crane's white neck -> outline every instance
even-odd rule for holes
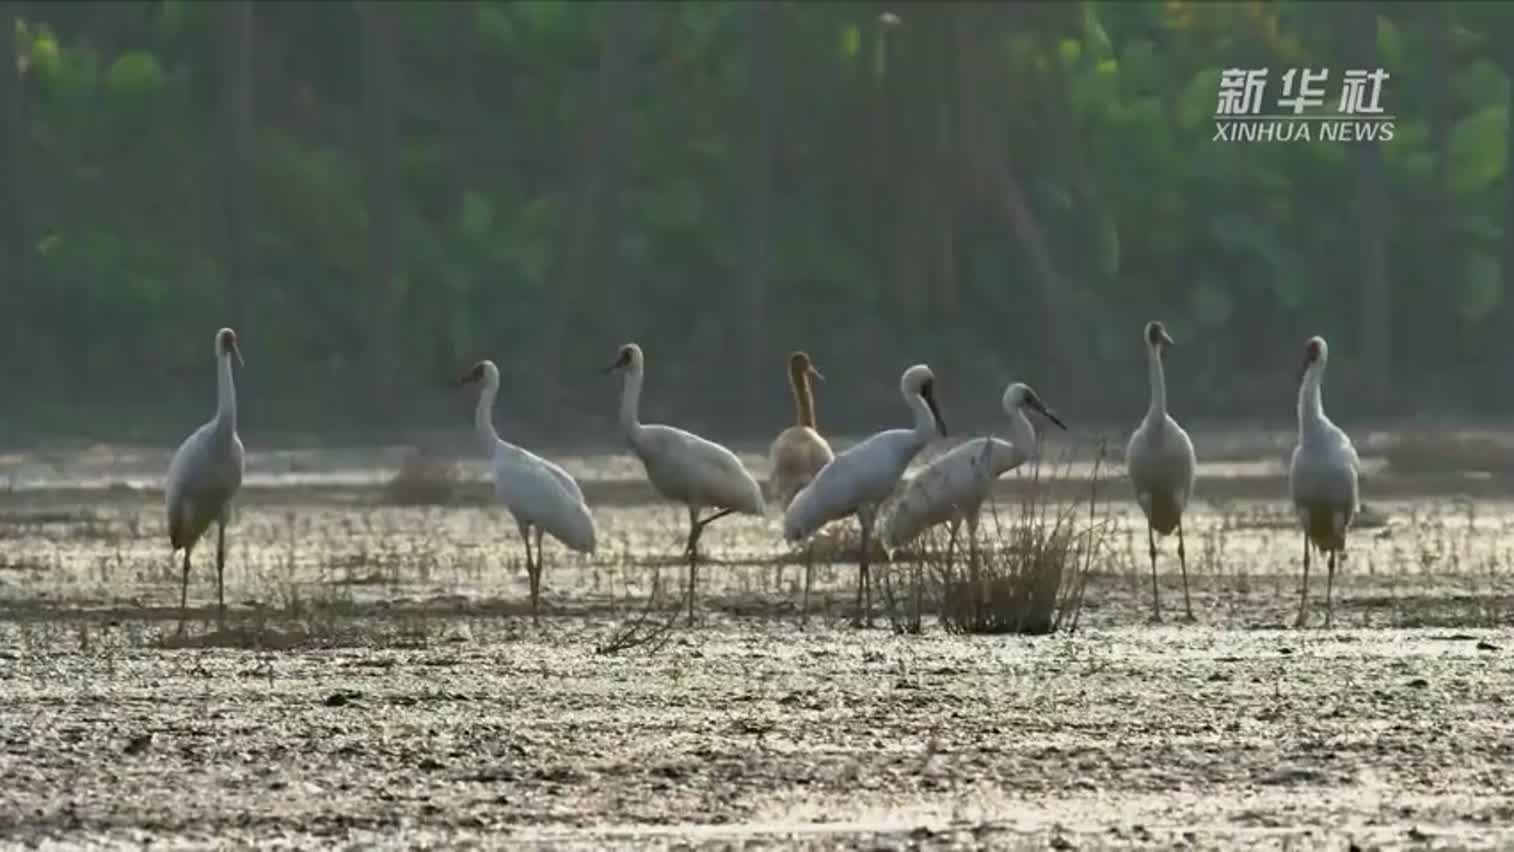
[[[492,453],[499,440],[492,418],[492,412],[500,384],[499,373],[489,369],[485,375],[475,411],[475,428],[476,434],[486,453]]]
[[[1010,441],[1023,458],[1028,458],[1036,452],[1037,446],[1037,434],[1022,408],[1018,407],[1010,413],[1010,427],[1009,431]]]
[[[937,434],[938,428],[935,417],[921,393],[914,391],[906,394],[905,399],[914,414],[914,431],[916,438],[923,443],[927,443]]]
[[[628,439],[634,441],[641,432],[641,425],[639,421],[639,402],[643,386],[644,372],[643,364],[634,359],[625,369],[625,375],[619,413],[620,426]]]
[[[1321,388],[1325,365],[1322,360],[1310,364],[1305,373],[1300,385],[1298,400],[1298,414],[1300,431],[1324,421]]]
[[[215,420],[218,430],[230,434],[235,434],[237,425],[237,405],[231,354],[228,352],[217,355],[217,411]]]
[[[1164,366],[1158,345],[1148,345],[1148,369],[1150,392],[1150,401],[1147,415],[1147,419],[1158,420],[1167,416],[1167,404]]]

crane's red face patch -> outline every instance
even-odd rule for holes
[[[1311,338],[1306,345],[1306,360],[1311,363],[1315,362],[1320,358],[1321,352],[1321,341],[1317,338]]]
[[[218,340],[218,347],[221,355],[226,355],[230,354],[237,350],[237,338],[235,332],[229,329],[224,329],[220,334]]]

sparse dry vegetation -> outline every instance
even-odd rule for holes
[[[970,542],[952,543],[950,532],[939,528],[931,533],[925,553],[926,577],[933,589],[941,625],[949,632],[976,634],[1019,633],[1037,635],[1075,627],[1090,568],[1102,552],[1110,523],[1107,516],[1100,516],[1100,486],[1104,470],[1102,453],[1096,461],[1084,503],[1061,503],[1046,499],[1037,485],[1043,479],[1043,462],[1033,460],[1014,473],[1030,480],[1017,506],[1007,515],[992,502],[984,504],[980,534],[986,540],[974,548]],[[1067,477],[1068,463],[1066,459],[1048,478]],[[920,630],[917,618],[907,626],[911,633]],[[960,535],[965,538],[968,530],[963,523]]]

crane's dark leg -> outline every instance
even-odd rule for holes
[[[1188,579],[1186,572],[1186,557],[1182,524],[1180,520],[1177,527],[1178,539],[1178,553],[1180,560],[1180,569],[1182,574],[1186,620],[1190,622],[1195,621],[1191,607]]]
[[[1157,550],[1155,543],[1153,528],[1148,521],[1148,537],[1153,599],[1153,611],[1152,622],[1156,623],[1161,621],[1158,581],[1156,566]]]
[[[811,589],[814,556],[813,551],[813,538],[806,543],[806,558],[801,615],[801,623],[807,623],[809,598]]]
[[[974,516],[969,516],[966,523],[969,539],[968,543],[969,551],[969,563],[974,576],[980,576],[981,557],[978,540],[978,519]]]
[[[954,519],[949,525],[949,536],[946,553],[946,568],[949,570],[953,567],[956,544],[960,525]]]
[[[218,621],[218,628],[224,630],[225,626],[224,581],[225,549],[225,532],[226,526],[224,518],[218,522],[217,551],[216,557],[217,569]]]
[[[870,574],[870,553],[872,525],[871,519],[862,519],[859,561],[859,585],[863,598],[863,608],[859,616],[859,623],[863,626],[872,627],[872,604]]]
[[[1306,622],[1306,613],[1310,557],[1310,544],[1307,532],[1305,533],[1304,542],[1303,572],[1300,605],[1295,627],[1302,628]]]
[[[538,621],[537,610],[537,591],[536,570],[533,558],[529,530],[529,526],[522,524],[520,528],[521,537],[525,550],[526,567],[528,575],[528,586],[534,624]]]
[[[704,529],[709,524],[734,512],[731,508],[723,509],[702,520],[698,518],[698,507],[691,506],[689,510],[690,522],[690,532],[686,547],[686,554],[689,560],[689,577],[687,595],[687,605],[688,609],[687,620],[691,626],[694,622],[694,605],[696,592],[698,543]]]
[[[182,568],[181,596],[180,607],[180,617],[176,634],[182,636],[184,632],[187,613],[187,587],[191,566],[191,555],[192,547],[185,547]]]
[[[1336,551],[1332,549],[1328,554],[1327,565],[1327,591],[1325,628],[1330,629],[1332,622],[1332,603],[1333,577],[1336,566]]]
[[[540,602],[542,579],[544,571],[542,541],[543,543],[543,530],[538,526],[535,530],[535,552],[534,556],[535,572],[533,587],[533,620],[536,620]]]

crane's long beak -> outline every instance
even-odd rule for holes
[[[1037,397],[1032,397],[1027,401],[1034,409],[1040,413],[1050,421],[1065,431],[1067,431],[1067,427],[1062,420]]]
[[[808,372],[811,377],[822,382],[826,381],[823,374],[811,364],[808,369]]]
[[[933,384],[926,384],[921,391],[921,395],[925,401],[935,420],[940,436],[944,437],[948,437],[948,431],[935,397]]]
[[[233,343],[231,348],[239,367],[244,367],[245,363],[241,354],[239,346],[237,344]]]
[[[621,365],[621,361],[617,361],[601,369],[601,374],[608,374],[617,370]]]

